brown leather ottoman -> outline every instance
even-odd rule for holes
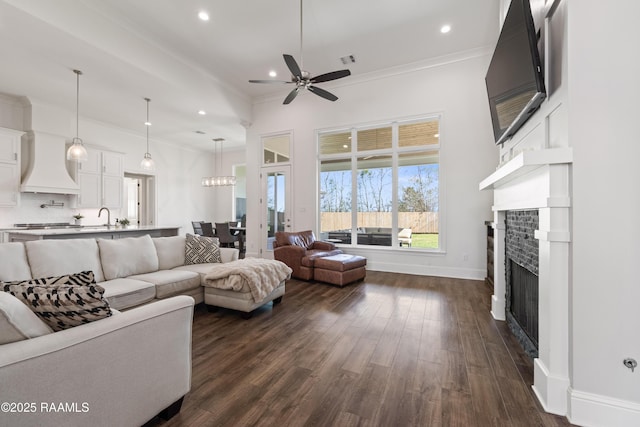
[[[366,258],[361,256],[345,254],[340,254],[331,256],[316,258],[314,264],[314,280],[320,281],[340,286],[343,286],[364,278],[366,274]]]

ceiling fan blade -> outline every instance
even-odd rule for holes
[[[286,84],[293,83],[292,81],[288,81],[272,80],[249,80],[250,83],[257,83],[276,84]]]
[[[297,63],[293,57],[293,56],[287,54],[283,54],[284,59],[287,66],[291,72],[293,76],[294,76],[299,79],[302,79],[302,73]]]
[[[335,101],[339,98],[338,97],[327,91],[318,87],[312,86],[308,86],[307,89],[317,95],[331,101]]]
[[[350,70],[344,69],[345,70],[340,70],[319,75],[310,79],[311,83],[317,83],[329,81],[334,80],[345,77],[351,75]]]
[[[298,93],[300,88],[298,87],[297,87],[291,91],[285,99],[283,103],[284,105],[291,103]]]

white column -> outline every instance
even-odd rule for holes
[[[503,321],[507,319],[505,312],[506,304],[505,300],[506,294],[505,261],[505,234],[506,230],[505,223],[506,211],[494,211],[494,222],[493,226],[494,230],[494,293],[491,302],[491,313],[494,319]]]
[[[534,390],[545,410],[554,414],[567,415],[568,390],[570,386],[569,373],[569,317],[570,313],[569,294],[569,280],[570,214],[567,179],[568,166],[550,166],[551,184],[548,207],[539,208],[539,229],[534,235],[539,241],[539,356],[534,361]]]

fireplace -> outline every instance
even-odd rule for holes
[[[507,314],[507,321],[510,328],[528,355],[533,358],[538,358],[538,276],[510,259],[508,268],[509,274],[508,283]]]
[[[534,360],[534,380],[533,389],[544,408],[549,412],[563,415],[567,413],[567,393],[570,388],[569,371],[569,278],[571,231],[570,215],[571,209],[571,166],[573,154],[571,149],[559,147],[531,149],[535,141],[543,141],[555,132],[545,133],[545,127],[538,127],[521,142],[520,152],[503,150],[506,161],[493,173],[480,183],[479,189],[493,189],[494,233],[494,291],[491,304],[491,313],[496,320],[506,320],[510,311],[506,306],[511,303],[511,294],[507,295],[511,273],[506,273],[513,261],[538,277],[538,310],[537,333],[538,355]],[[520,230],[512,225],[509,239],[513,238],[523,244],[527,255],[520,259],[521,251],[506,249],[512,242],[507,240],[507,216],[521,217],[533,223],[527,230]],[[548,123],[551,129],[557,129],[552,114]],[[527,149],[522,148],[527,143]]]
[[[538,325],[539,321],[538,282],[539,254],[538,242],[534,237],[535,233],[539,226],[539,217],[538,210],[513,210],[506,212],[505,243],[506,319],[510,328],[527,354],[533,358],[538,357]]]

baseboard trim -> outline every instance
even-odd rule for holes
[[[575,390],[570,388],[569,391],[570,409],[568,418],[571,423],[587,427],[593,426],[596,427],[628,427],[640,425],[640,404],[633,402],[616,399],[604,396]]]
[[[485,274],[485,269],[476,269],[438,266],[428,265],[406,264],[391,263],[381,262],[368,258],[367,263],[367,269],[375,271],[412,274],[419,275],[475,280],[484,280]]]
[[[566,416],[568,412],[568,397],[567,392],[570,387],[570,382],[569,378],[551,374],[544,363],[539,357],[534,360],[534,384],[532,388],[540,403],[547,412],[562,416]]]

